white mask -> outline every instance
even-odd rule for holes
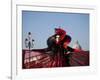
[[[56,41],[58,44],[60,37],[59,35],[56,35]]]

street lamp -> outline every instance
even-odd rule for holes
[[[28,61],[29,65],[28,63],[28,68],[30,68],[30,64],[31,54],[31,48],[33,48],[34,44],[33,45],[34,39],[32,39],[31,31],[30,33],[29,31],[28,36],[25,40],[25,45],[27,49],[28,47],[29,53],[29,63]]]

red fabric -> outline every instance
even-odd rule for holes
[[[24,61],[23,62],[23,69],[34,68],[46,68],[59,67],[74,66],[84,66],[89,65],[89,51],[81,51],[77,53],[72,53],[65,55],[63,55],[63,53],[59,51],[59,52],[52,56],[50,54],[52,53],[48,54],[45,54],[45,51],[39,51],[39,49],[37,52],[41,53],[41,54],[37,56],[41,56],[38,58],[38,60],[30,62],[31,63],[24,63]],[[24,59],[25,61],[25,56],[23,55],[23,61]],[[26,51],[23,51],[24,54],[25,54]],[[32,51],[35,52],[36,52],[36,51]]]
[[[74,49],[74,52],[79,52],[84,51],[79,49]]]
[[[65,63],[66,60],[65,59],[63,55],[59,52],[55,55],[54,55],[49,63],[47,63],[47,67],[63,67]]]
[[[61,35],[65,35],[66,33],[66,31],[60,28],[55,28],[55,30],[56,34]]]
[[[58,44],[63,40],[66,35],[66,31],[60,28],[55,28],[55,34],[60,36],[59,39],[58,43],[57,41],[56,43]]]

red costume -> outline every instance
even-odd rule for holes
[[[64,46],[64,43],[68,43],[68,45],[71,41],[71,37],[68,35],[66,35],[66,31],[60,28],[55,28],[55,34],[52,36],[48,38],[47,43],[48,47],[48,51],[53,51],[49,54],[51,54],[53,59],[49,64],[49,66],[54,67],[56,67],[67,66],[66,57],[65,53],[67,53],[67,51],[73,52],[74,50],[74,49],[65,44]],[[59,39],[56,39],[57,38]]]

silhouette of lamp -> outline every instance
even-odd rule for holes
[[[31,58],[31,49],[33,48],[34,44],[34,39],[32,39],[31,31],[30,33],[29,31],[28,36],[25,40],[25,45],[27,49],[28,47],[29,55],[29,59],[28,64],[28,68],[30,68],[30,64],[31,60],[30,62]]]

